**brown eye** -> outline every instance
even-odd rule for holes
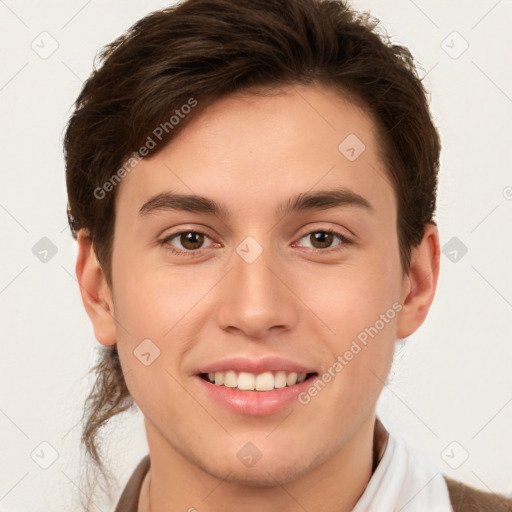
[[[351,240],[341,233],[335,231],[325,230],[318,230],[305,234],[300,240],[298,246],[309,248],[314,252],[318,251],[327,253],[328,252],[338,250],[343,250],[348,245],[352,243]],[[303,239],[305,242],[300,243]],[[337,238],[338,243],[335,242]]]
[[[194,250],[199,248],[203,245],[205,236],[201,233],[195,232],[184,232],[180,234],[179,240],[185,250]]]
[[[200,249],[206,248],[212,245],[210,237],[204,233],[195,231],[182,231],[173,234],[160,241],[160,244],[168,249],[172,252],[179,255],[187,255],[191,256],[200,253]],[[210,241],[210,245],[205,245],[206,240]]]
[[[313,247],[315,248],[322,249],[330,247],[333,241],[334,237],[333,233],[323,231],[319,231],[313,233],[309,235]]]

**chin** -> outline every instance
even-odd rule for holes
[[[270,459],[264,460],[264,455],[258,460],[251,464],[250,462],[246,465],[237,459],[235,463],[231,458],[226,460],[221,464],[214,467],[202,464],[203,470],[218,479],[235,484],[248,486],[257,488],[274,487],[277,485],[284,485],[297,479],[312,470],[312,466],[304,457],[301,453],[300,460],[296,459],[284,460],[275,455]],[[276,464],[276,458],[280,461]]]

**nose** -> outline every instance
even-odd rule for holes
[[[271,250],[266,248],[261,253],[254,261],[245,258],[243,253],[233,252],[231,264],[232,269],[222,281],[222,288],[219,299],[219,306],[217,310],[217,321],[221,328],[236,334],[243,333],[247,338],[258,339],[268,338],[269,335],[275,335],[282,331],[294,329],[298,319],[298,301],[293,294],[292,287],[287,281],[287,274],[278,258]]]

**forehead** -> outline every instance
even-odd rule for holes
[[[291,86],[266,95],[246,93],[240,93],[218,100],[192,119],[177,137],[153,157],[140,161],[122,181],[117,200],[119,210],[129,206],[131,211],[142,206],[153,195],[165,191],[183,194],[192,194],[216,198],[224,204],[230,202],[239,212],[261,212],[271,203],[282,203],[283,198],[312,190],[345,187],[361,195],[372,198],[377,204],[393,203],[393,191],[386,174],[377,137],[377,128],[371,116],[358,106],[330,89],[319,86]]]

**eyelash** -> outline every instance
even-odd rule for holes
[[[299,240],[315,233],[322,233],[331,234],[338,237],[342,243],[334,247],[323,249],[309,248],[309,250],[315,254],[323,254],[342,251],[346,249],[345,246],[353,243],[351,240],[341,233],[334,230],[326,229],[317,229],[304,234],[299,239]],[[196,257],[202,249],[190,250],[185,251],[176,249],[169,244],[170,241],[180,235],[186,233],[192,233],[204,235],[206,237],[210,238],[206,233],[200,230],[184,230],[172,234],[159,241],[159,244],[166,247],[171,253],[182,256],[191,257]]]

